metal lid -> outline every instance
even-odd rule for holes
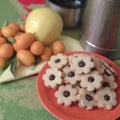
[[[105,0],[103,1],[115,3],[117,4],[120,4],[120,0]]]

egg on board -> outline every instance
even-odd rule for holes
[[[35,58],[32,53],[28,50],[19,50],[17,53],[17,58],[20,62],[22,64],[26,66],[32,66],[35,62]]]
[[[8,43],[5,43],[1,45],[0,48],[0,57],[5,58],[9,58],[14,54],[14,50],[12,45]]]

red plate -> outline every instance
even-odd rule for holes
[[[86,110],[85,108],[81,108],[77,106],[79,105],[75,105],[68,107],[63,106],[65,105],[58,105],[56,101],[57,101],[54,95],[55,91],[54,89],[48,88],[44,86],[44,81],[42,80],[42,76],[45,72],[48,67],[49,67],[48,64],[45,65],[41,71],[38,76],[37,84],[37,88],[38,96],[39,96],[40,100],[46,109],[53,115],[57,118],[61,120],[93,120],[114,120],[120,116],[120,69],[115,63],[108,59],[100,55],[94,53],[86,52],[70,52],[65,54],[68,55],[68,56],[73,54],[77,53],[81,54],[82,53],[90,55],[95,55],[97,57],[102,59],[108,63],[115,69],[118,74],[118,77],[116,78],[118,85],[118,87],[116,91],[117,93],[118,105],[111,110],[105,110],[96,108],[92,110]]]

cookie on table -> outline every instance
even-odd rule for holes
[[[66,85],[61,85],[55,93],[55,97],[57,98],[57,103],[61,105],[62,104],[66,105],[64,106],[68,106],[72,105],[72,102],[73,104],[76,100],[76,98],[77,90],[72,87],[72,85],[68,84]]]
[[[118,86],[115,80],[114,76],[109,76],[105,74],[104,76],[103,74],[103,78],[102,87],[104,88],[109,87],[111,90],[115,90]]]
[[[59,54],[51,56],[50,61],[49,59],[48,64],[51,68],[55,68],[54,67],[58,69],[60,69],[65,66],[68,62],[68,57],[67,56],[60,53]]]
[[[110,88],[106,87],[107,88],[101,89],[98,91],[97,92],[95,96],[95,99],[97,103],[97,107],[100,108],[102,108],[107,110],[111,110],[116,104],[117,106],[117,101],[116,96],[117,96],[115,91],[112,91]]]
[[[95,89],[99,89],[100,88],[102,84],[101,83],[103,80],[102,74],[101,76],[98,71],[92,71],[94,72],[89,72],[91,73],[81,75],[81,84],[80,82],[81,87],[85,88],[89,91],[94,91]]]
[[[65,66],[63,70],[64,78],[64,82],[65,84],[70,83],[71,85],[75,85],[79,80],[80,82],[80,75],[76,74],[75,70],[70,67],[66,66]]]
[[[87,91],[87,90],[82,88],[81,90],[80,88],[78,95],[77,94],[77,99],[79,103],[79,107],[83,107],[89,110],[93,109],[96,105],[96,102],[94,98],[95,94],[95,93]]]
[[[53,88],[53,89],[58,87],[59,84],[60,86],[63,82],[62,77],[62,72],[60,71],[56,68],[51,68],[47,69],[45,74],[43,75],[44,85],[47,87]]]
[[[76,72],[77,74],[88,73],[90,72],[93,67],[94,69],[94,63],[91,56],[86,55],[82,54],[81,55],[74,59],[72,63],[71,61],[71,67],[76,70]]]

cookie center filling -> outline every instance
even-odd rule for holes
[[[90,69],[92,70],[90,71],[93,71],[98,70],[94,67]]]
[[[94,98],[90,95],[88,94],[87,93],[86,98],[89,102],[90,101]]]
[[[110,96],[109,95],[105,95],[104,98],[107,102],[108,101],[110,100]]]
[[[78,85],[79,88],[82,88],[81,85]]]
[[[93,93],[96,93],[98,91],[95,89],[94,88]]]
[[[110,87],[109,83],[107,82],[103,82],[103,87],[105,88],[106,87]]]
[[[85,63],[82,59],[78,64],[79,67],[84,67],[85,65]]]
[[[56,59],[55,62],[55,63],[59,63],[61,60],[60,59]]]
[[[75,75],[76,74],[72,71],[71,70],[68,74],[69,77],[74,77]]]
[[[69,97],[70,96],[70,92],[68,91],[64,91],[63,94],[64,97]]]
[[[77,56],[79,55],[75,55],[75,58],[79,57]]]
[[[51,74],[49,77],[49,80],[53,81],[55,79],[55,75]]]
[[[93,78],[95,77],[89,76],[88,79],[89,82],[94,82],[95,79]]]

